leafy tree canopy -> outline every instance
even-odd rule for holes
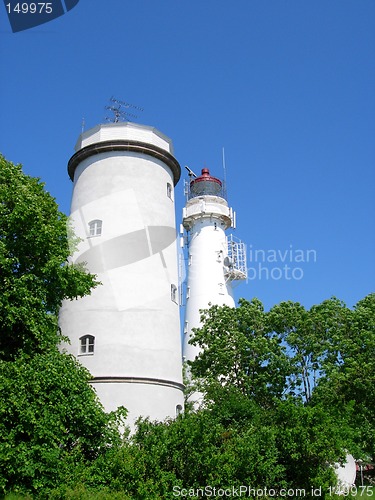
[[[91,375],[72,356],[60,353],[56,349],[49,352],[32,356],[21,355],[14,361],[0,361],[0,491],[6,491],[13,487],[20,491],[30,491],[36,493],[65,481],[71,465],[91,461],[105,452],[108,447],[119,444],[120,440],[116,424],[117,414],[105,414],[89,382]]]
[[[201,381],[201,389],[206,393],[207,397],[215,399],[217,391],[223,391],[236,392],[266,406],[272,403],[273,398],[279,398],[285,391],[288,377],[291,369],[285,346],[281,342],[281,337],[276,334],[269,325],[268,316],[259,300],[253,298],[251,302],[241,299],[238,308],[232,308],[228,306],[213,306],[208,310],[202,312],[202,327],[194,330],[194,335],[190,343],[202,347],[201,353],[191,365],[191,373]]]
[[[46,192],[40,180],[24,174],[20,165],[15,165],[0,156],[0,328],[0,359],[13,359],[21,352],[30,354],[43,351],[58,343],[57,314],[63,298],[71,299],[88,294],[95,283],[94,276],[86,273],[84,269],[68,263],[68,258],[77,241],[71,234],[67,216],[60,212],[56,203],[52,196]]]
[[[191,364],[191,370],[205,396],[206,403],[228,406],[225,402],[234,400],[229,395],[245,396],[266,408],[290,398],[297,404],[302,401],[305,406],[321,408],[339,425],[346,429],[348,439],[346,444],[359,458],[363,455],[375,456],[375,421],[373,409],[375,398],[375,294],[369,294],[352,309],[347,308],[344,303],[335,298],[325,301],[306,310],[300,303],[283,302],[265,312],[261,303],[256,298],[251,301],[240,300],[238,308],[214,306],[202,313],[202,327],[195,330],[191,343],[200,347],[202,351]]]
[[[51,487],[64,479],[76,465],[93,460],[119,441],[117,419],[126,413],[121,409],[117,415],[106,415],[88,381],[92,376],[72,357],[57,350],[61,338],[57,323],[57,314],[63,299],[73,299],[88,294],[96,283],[94,276],[86,273],[84,269],[70,264],[67,259],[77,241],[70,233],[67,217],[59,211],[55,201],[46,191],[39,180],[25,175],[19,165],[14,165],[0,156],[0,492],[5,492],[12,488],[19,491],[30,491],[36,494]]]

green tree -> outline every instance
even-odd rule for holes
[[[329,413],[323,405],[317,405],[303,404],[300,399],[288,397],[284,400],[279,401],[272,416],[277,436],[276,443],[278,451],[278,463],[284,467],[285,475],[285,481],[289,488],[297,489],[302,487],[311,497],[311,487],[318,488],[329,498],[328,487],[337,483],[333,468],[326,466],[345,461],[347,450],[353,446],[352,438],[353,434],[347,419],[339,418],[333,412]]]
[[[71,468],[79,463],[89,463],[111,446],[119,443],[119,436],[114,424],[114,415],[107,415],[103,410],[88,382],[91,376],[72,356],[60,353],[55,349],[45,353],[32,356],[22,355],[13,361],[0,361],[0,472],[0,491],[17,490],[37,493],[68,480],[68,475],[72,473]]]
[[[290,380],[290,391],[301,396],[305,402],[309,401],[320,377],[324,372],[327,361],[331,360],[334,355],[334,345],[337,339],[342,338],[347,324],[347,318],[349,311],[344,304],[336,298],[332,298],[312,307],[307,311],[301,304],[294,302],[283,302],[271,308],[268,314],[270,328],[282,339],[287,348],[288,355],[292,365]]]
[[[201,388],[206,394],[208,399],[214,399],[227,390],[236,392],[266,406],[272,403],[273,398],[280,398],[287,388],[287,379],[290,372],[290,362],[281,338],[272,331],[269,327],[267,315],[261,302],[255,298],[250,302],[240,298],[238,309],[225,306],[213,306],[208,310],[202,311],[202,328],[195,329],[191,344],[200,346],[201,352],[191,365],[191,374],[201,381]]]
[[[375,394],[375,294],[370,294],[356,304],[353,310],[346,310],[345,322],[340,315],[340,325],[339,334],[335,330],[335,335],[329,335],[329,351],[322,364],[323,375],[320,379],[313,397],[313,402],[326,405],[327,411],[343,412],[345,408],[353,408],[350,414],[353,428],[357,434],[357,443],[364,457],[368,456],[375,457],[375,414],[374,410]]]
[[[374,456],[374,439],[375,433],[373,405],[375,398],[375,338],[374,334],[375,316],[375,297],[373,293],[361,301],[351,310],[335,297],[307,310],[299,303],[285,302],[274,306],[269,312],[265,312],[261,303],[255,299],[250,302],[240,300],[238,309],[215,306],[202,313],[202,327],[194,332],[192,342],[203,350],[191,364],[191,374],[197,378],[205,396],[206,407],[221,417],[223,423],[231,428],[237,424],[246,429],[252,418],[248,412],[249,402],[259,405],[265,412],[263,418],[272,424],[278,456],[277,464],[284,468],[284,483],[295,487],[307,487],[309,483],[324,488],[335,481],[331,470],[327,465],[343,461],[348,451],[357,457]]]
[[[0,156],[0,331],[0,359],[13,359],[21,353],[33,354],[43,352],[59,342],[57,323],[57,314],[63,299],[73,299],[90,293],[91,288],[96,284],[94,276],[85,272],[83,268],[68,263],[68,258],[77,241],[70,232],[67,215],[60,212],[54,198],[46,191],[40,180],[24,174],[20,165],[15,165]]]
[[[262,487],[267,484],[276,484],[284,472],[277,466],[277,450],[275,444],[276,440],[272,426],[262,418],[263,410],[257,405],[253,405],[248,410],[247,425],[237,426],[234,422],[230,425],[222,419],[220,412],[207,409],[182,414],[176,419],[161,423],[152,423],[146,420],[139,422],[138,430],[133,439],[135,448],[141,453],[141,459],[137,462],[143,464],[144,478],[138,488],[148,484],[151,492],[144,495],[134,494],[134,498],[176,498],[176,491],[204,488],[206,486],[218,489],[237,488],[245,484]]]
[[[194,491],[204,491],[205,486],[219,490],[239,491],[240,486],[246,485],[255,490],[276,492],[282,489],[305,489],[307,498],[312,496],[311,487],[320,488],[328,495],[328,486],[335,484],[335,476],[332,468],[327,467],[327,463],[332,463],[344,458],[347,441],[346,429],[334,424],[331,417],[320,407],[305,406],[300,400],[286,399],[266,408],[237,392],[232,394],[227,393],[230,397],[214,403],[208,408],[182,414],[175,420],[159,423],[141,421],[129,447],[122,448],[121,452],[113,450],[94,464],[96,478],[101,476],[101,485],[115,491],[123,490],[133,498],[146,499],[174,499],[177,492],[185,490],[185,496],[192,496]]]
[[[355,305],[353,309],[349,309],[344,303],[335,297],[313,306],[308,311],[298,303],[284,302],[273,307],[269,313],[271,326],[285,342],[293,366],[292,377],[292,384],[296,394],[301,394],[304,401],[316,405],[323,405],[327,413],[334,415],[337,422],[351,420],[351,433],[357,444],[356,453],[375,456],[375,420],[373,408],[375,397],[375,294],[370,294]]]
[[[0,157],[0,444],[0,491],[28,491],[37,493],[52,487],[60,481],[67,481],[75,466],[95,459],[109,447],[120,441],[116,423],[117,415],[106,415],[89,383],[90,374],[71,357],[58,351],[58,346],[62,337],[58,329],[57,314],[63,299],[74,299],[90,293],[91,288],[96,285],[95,277],[68,262],[69,255],[77,240],[70,234],[67,217],[59,211],[55,201],[45,190],[40,181],[24,174],[21,168]]]

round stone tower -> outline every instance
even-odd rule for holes
[[[70,344],[63,347],[75,356],[93,375],[92,384],[106,410],[111,411],[122,405],[128,409],[130,425],[139,415],[159,420],[177,415],[183,407],[177,256],[174,198],[174,188],[180,177],[180,166],[174,157],[171,140],[154,128],[127,122],[100,125],[83,133],[79,138],[75,152],[68,164],[69,175],[74,184],[71,208],[71,220],[75,232],[82,240],[72,258],[75,263],[84,262],[88,271],[96,274],[101,284],[88,296],[78,300],[64,302],[60,312],[60,326],[63,334],[70,338]]]

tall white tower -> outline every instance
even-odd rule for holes
[[[235,214],[227,203],[222,183],[219,179],[211,176],[208,169],[204,168],[201,175],[190,182],[188,192],[188,200],[186,206],[183,210],[183,225],[188,233],[188,261],[185,320],[184,326],[183,357],[186,361],[193,360],[199,354],[199,347],[188,344],[192,334],[192,328],[200,327],[200,310],[209,308],[209,304],[235,306],[233,295],[232,281],[246,279],[247,274],[246,265],[246,254],[244,244],[232,236],[227,237],[225,233],[226,228],[235,227]]]
[[[174,195],[174,188],[180,177],[180,166],[174,157],[171,140],[154,128],[127,122],[100,125],[87,131],[80,136],[76,146],[76,152],[69,161],[68,172],[74,184],[71,208],[71,218],[75,232],[82,240],[72,258],[74,262],[85,262],[88,270],[96,274],[101,284],[87,297],[77,300],[64,302],[60,312],[60,325],[63,334],[70,338],[70,345],[65,346],[93,375],[92,384],[106,410],[111,411],[122,405],[128,409],[130,425],[138,416],[148,416],[152,419],[162,420],[166,417],[173,417],[183,409],[183,397],[178,289],[178,280]]]

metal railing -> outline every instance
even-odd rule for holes
[[[197,197],[202,196],[202,194],[195,194],[191,192],[190,187],[190,182],[192,181],[184,180],[184,192],[186,200],[187,201],[193,198]],[[208,191],[204,193],[203,194],[203,195],[216,196],[217,196],[226,200],[227,200],[227,195],[226,186],[224,182],[222,182],[222,185],[220,190],[214,194]]]
[[[228,255],[224,262],[225,268],[225,275],[228,280],[247,280],[247,268],[246,247],[245,243],[244,243],[233,235],[229,235],[227,238]]]

